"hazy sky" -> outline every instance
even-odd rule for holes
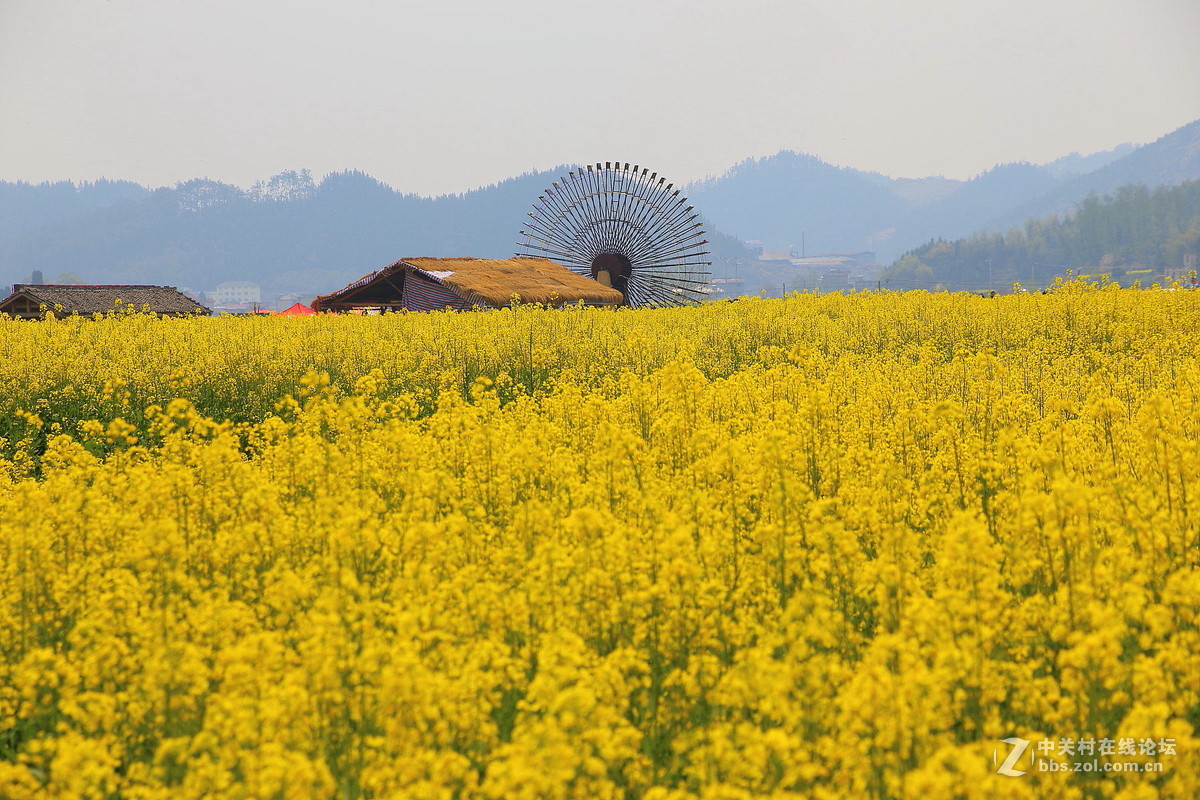
[[[936,174],[963,179],[1004,161],[1047,161],[1076,150],[1089,153],[1127,142],[1149,142],[1200,116],[1200,1],[1191,0],[610,0],[606,2],[441,0],[0,0],[0,180],[124,178],[155,186],[203,176],[244,186],[286,169],[311,169],[315,177],[347,168],[362,169],[399,190],[427,194],[455,192],[562,163],[612,160],[639,162],[680,183],[722,172],[739,160],[787,149],[811,153],[833,163],[907,178]]]

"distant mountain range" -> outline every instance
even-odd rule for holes
[[[248,190],[202,178],[155,191],[127,182],[104,181],[76,186],[68,182],[35,185],[0,182],[0,284],[26,280],[38,269],[49,282],[66,273],[70,280],[99,283],[159,283],[204,292],[227,280],[250,280],[262,284],[264,300],[288,292],[308,296],[327,292],[405,256],[471,256],[505,258],[514,253],[520,227],[538,197],[566,169],[528,174],[461,195],[430,198],[401,194],[362,172],[335,173],[316,183],[307,172],[285,172]],[[753,254],[733,238],[712,230],[708,235],[715,257],[753,258]]]
[[[916,246],[934,239],[955,239],[978,231],[1002,229],[1023,223],[1027,218],[1070,213],[1076,204],[1091,193],[1106,194],[1125,184],[1174,185],[1200,176],[1200,120],[1142,147],[1125,144],[1110,151],[1084,156],[1073,154],[1044,165],[1021,163],[1000,165],[966,182],[943,178],[899,179],[829,164],[814,156],[785,151],[767,158],[741,162],[723,176],[691,186],[691,199],[718,228],[744,240],[758,240],[767,250],[805,250],[807,254],[872,250],[885,263]]]
[[[247,190],[202,178],[155,190],[124,181],[39,184],[0,182],[0,285],[25,280],[37,269],[51,282],[61,276],[93,283],[160,283],[203,292],[232,279],[262,283],[265,299],[288,292],[310,295],[327,291],[406,255],[504,257],[513,254],[520,226],[536,197],[568,167],[524,175],[460,195],[429,198],[400,193],[361,172],[334,173],[316,182],[306,171],[282,173]],[[1104,193],[1130,182],[1158,186],[1200,177],[1200,124],[1198,120],[1150,144],[1083,156],[1074,154],[1044,165],[1004,164],[965,182],[943,178],[899,179],[828,164],[814,156],[787,152],[739,164],[722,176],[686,187],[690,200],[709,222],[715,273],[736,259],[748,262],[757,256],[744,242],[757,242],[765,249],[816,253],[874,251],[882,264],[920,244],[1023,223],[1027,217],[1067,213],[1091,192]]]

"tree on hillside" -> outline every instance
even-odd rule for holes
[[[305,169],[299,172],[292,170],[282,172],[272,177],[265,182],[259,181],[249,191],[250,196],[255,200],[285,202],[305,200],[313,196],[316,187],[309,170]]]
[[[1091,195],[1080,202],[1074,214],[1063,219],[1052,217],[1028,220],[1023,227],[1001,234],[978,234],[952,242],[934,241],[908,252],[885,271],[885,279],[898,284],[981,289],[1018,281],[1032,285],[1046,284],[1068,269],[1102,268],[1118,279],[1128,267],[1150,268],[1180,267],[1189,254],[1200,254],[1200,179],[1171,187],[1161,187],[1152,191],[1137,185],[1125,186],[1108,196]]]
[[[175,193],[179,208],[186,211],[199,211],[209,207],[231,203],[245,198],[244,193],[236,186],[206,179],[195,179],[176,184]]]

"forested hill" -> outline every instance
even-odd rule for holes
[[[18,237],[29,232],[52,225],[61,220],[113,205],[144,200],[151,191],[133,182],[103,180],[77,185],[69,181],[39,184],[0,182],[0,240]]]
[[[248,189],[201,178],[154,191],[128,182],[29,184],[0,182],[0,286],[27,280],[37,269],[51,282],[65,275],[84,282],[169,284],[198,291],[210,290],[223,281],[248,280],[262,284],[264,298],[286,292],[311,295],[331,290],[405,256],[468,256],[503,258],[512,256],[522,223],[537,198],[565,169],[527,174],[464,194],[431,198],[401,193],[357,170],[332,174],[317,182],[307,171],[283,173]],[[708,236],[715,257],[754,258],[741,243],[710,228]]]
[[[887,270],[884,276],[890,288],[914,288],[940,285],[949,289],[1006,288],[1014,282],[1033,287],[1045,285],[1067,270],[1107,273],[1112,279],[1123,283],[1161,273],[1164,268],[1183,267],[1187,255],[1200,255],[1200,179],[1150,190],[1140,185],[1124,185],[1108,196],[1091,195],[1079,203],[1076,212],[1064,218],[1054,216],[1035,219],[1005,233],[978,234],[954,241],[936,241],[910,251]]]

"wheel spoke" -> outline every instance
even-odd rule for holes
[[[616,162],[598,162],[568,172],[540,196],[521,231],[516,256],[548,257],[576,272],[594,277],[598,270],[619,272],[614,283],[630,306],[664,306],[694,303],[703,299],[711,264],[703,225],[678,188],[649,169]]]

